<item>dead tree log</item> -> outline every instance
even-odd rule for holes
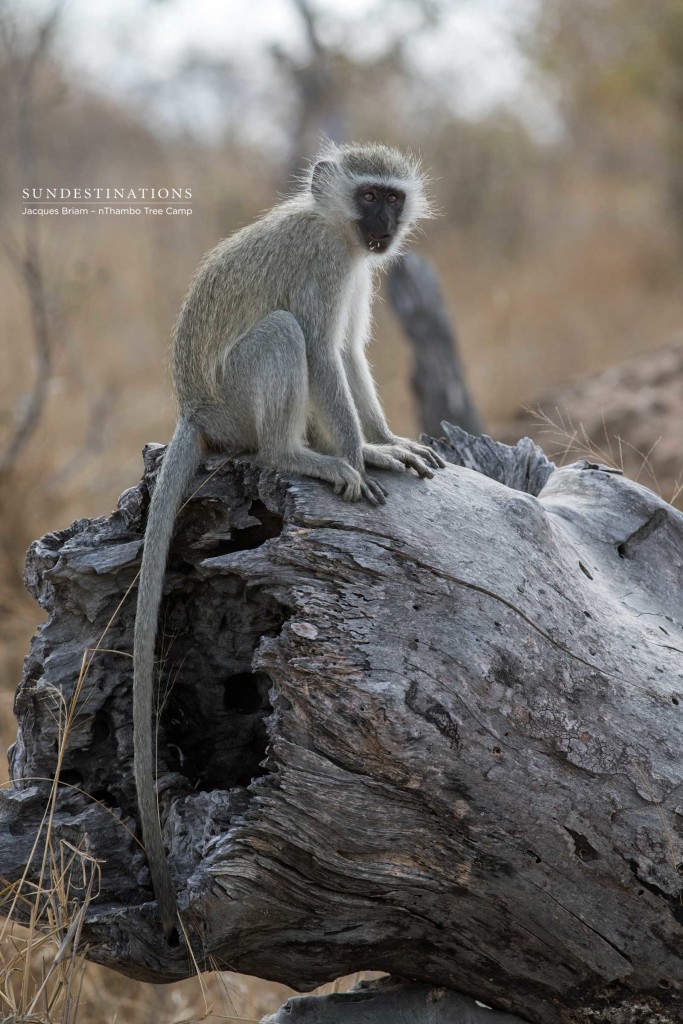
[[[678,1023],[683,1012],[683,732],[683,516],[643,487],[587,462],[556,470],[529,441],[510,448],[451,429],[438,449],[454,463],[429,482],[390,475],[386,507],[346,506],[323,485],[214,459],[203,468],[178,523],[167,579],[158,667],[165,696],[159,739],[159,795],[183,917],[197,962],[277,979],[303,991],[341,974],[369,968],[459,991],[537,1024]],[[136,845],[130,690],[134,588],[148,499],[163,449],[149,447],[143,482],[124,494],[115,513],[43,537],[28,552],[27,583],[49,615],[32,644],[15,704],[20,730],[10,758],[12,784],[0,807],[0,875],[14,882],[26,867],[56,767],[58,708],[78,697],[62,765],[52,836],[86,842],[102,863],[102,891],[91,907],[83,936],[93,959],[149,981],[181,978],[194,970],[185,946],[166,946],[159,935],[143,852]],[[82,672],[84,650],[95,651]]]
[[[411,380],[417,402],[421,429],[428,433],[439,434],[443,419],[473,434],[479,435],[484,431],[483,423],[469,389],[460,357],[457,336],[446,309],[436,270],[430,261],[415,253],[407,253],[391,268],[388,278],[389,299],[413,350],[414,364]]]

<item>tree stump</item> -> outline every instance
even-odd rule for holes
[[[159,642],[160,716],[158,788],[165,834],[188,938],[199,966],[244,971],[306,990],[342,974],[369,968],[461,992],[537,1024],[678,1023],[683,1013],[683,757],[683,516],[645,488],[588,462],[557,470],[528,439],[511,448],[448,427],[449,440],[432,443],[452,464],[426,483],[410,475],[385,475],[390,495],[384,508],[343,504],[325,485],[213,458],[202,468],[178,521],[167,576]],[[155,981],[179,979],[195,970],[185,945],[167,946],[160,935],[144,856],[135,838],[131,697],[135,584],[149,496],[164,449],[147,447],[143,482],[125,492],[112,516],[79,521],[34,543],[27,556],[26,583],[49,615],[33,642],[16,700],[19,733],[10,757],[12,787],[1,796],[0,874],[13,883],[25,871],[57,766],[59,708],[77,701],[61,764],[52,836],[82,843],[102,862],[102,892],[89,908],[83,935],[91,957],[131,976]],[[26,877],[36,873],[40,843]]]

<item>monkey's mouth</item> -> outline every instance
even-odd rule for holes
[[[366,243],[370,252],[380,253],[387,250],[392,240],[392,236],[387,234],[379,237],[368,236],[366,239]]]

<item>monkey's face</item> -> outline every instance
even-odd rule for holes
[[[357,226],[360,237],[365,247],[372,253],[382,254],[387,252],[398,230],[401,216],[405,202],[405,194],[401,189],[369,184],[358,188],[355,194],[355,202],[358,213]]]

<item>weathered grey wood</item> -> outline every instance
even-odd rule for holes
[[[362,982],[348,993],[297,997],[291,999],[272,1015],[263,1018],[262,1024],[523,1024],[520,1017],[483,1007],[470,998],[445,988],[412,983],[401,983],[389,978],[383,978],[376,982]]]
[[[180,519],[166,583],[160,675],[172,688],[162,719],[159,745],[162,812],[183,915],[198,963],[229,967],[306,989],[350,971],[373,969],[462,992],[536,1024],[678,1023],[683,1013],[683,758],[683,517],[644,487],[585,463],[555,471],[524,442],[514,451],[451,431],[443,450],[454,463],[427,483],[407,475],[386,477],[390,497],[385,508],[344,505],[322,483],[281,480],[246,463],[208,462]],[[16,704],[20,732],[11,756],[12,788],[1,797],[0,875],[18,878],[45,803],[48,777],[55,767],[57,696],[70,701],[86,647],[94,648],[138,568],[147,500],[162,449],[149,448],[143,484],[126,492],[113,516],[81,521],[32,545],[26,579],[49,615],[32,645]],[[136,977],[168,981],[194,971],[184,947],[165,947],[157,927],[144,857],[116,817],[135,828],[130,713],[133,591],[115,616],[87,675],[64,762],[63,788],[54,831],[73,840],[86,831],[91,851],[104,859],[102,895],[90,910],[85,937],[94,958]]]
[[[427,259],[415,253],[407,253],[393,265],[388,276],[389,299],[413,350],[414,362],[412,384],[417,400],[421,429],[430,434],[437,434],[442,420],[446,420],[463,428],[473,434],[482,434],[483,423],[469,390],[460,358],[457,337],[443,299],[436,270]]]
[[[541,449],[527,437],[521,438],[514,447],[496,442],[486,435],[472,435],[458,426],[445,421],[439,424],[446,437],[429,438],[430,445],[441,454],[444,459],[455,465],[469,468],[503,484],[510,488],[538,496],[557,467],[549,460]],[[590,468],[591,464],[585,461],[576,465],[584,468]],[[606,468],[592,464],[592,468]]]

